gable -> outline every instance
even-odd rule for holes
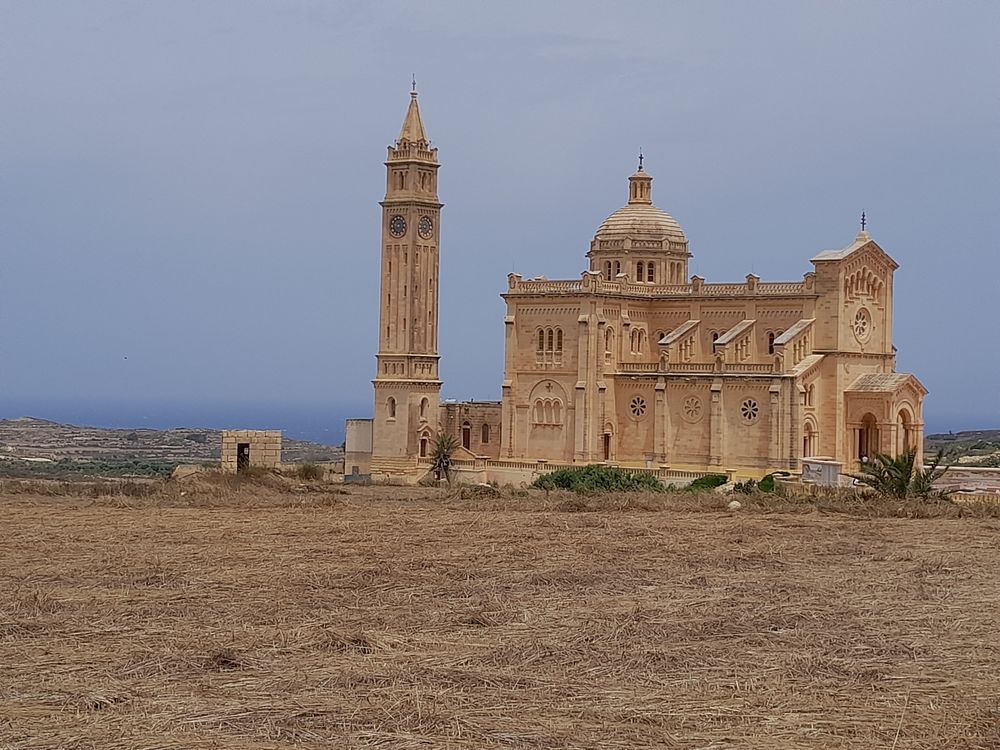
[[[842,249],[822,251],[810,260],[815,264],[848,261],[847,269],[851,269],[866,263],[884,274],[888,274],[897,269],[898,265],[880,246],[865,233],[860,233],[852,244]]]

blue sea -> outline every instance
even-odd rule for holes
[[[80,426],[165,429],[177,428],[244,429],[281,429],[286,437],[328,445],[339,445],[344,441],[345,419],[371,417],[372,404],[368,402],[355,405],[324,403],[307,404],[123,403],[29,401],[0,404],[0,419],[10,419],[27,416]]]

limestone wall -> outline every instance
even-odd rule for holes
[[[370,475],[373,441],[373,419],[349,419],[346,423],[344,473],[354,475]]]
[[[455,437],[459,445],[465,447],[475,455],[496,458],[500,456],[502,414],[500,402],[471,402],[444,402],[440,408],[440,423],[442,431]]]
[[[281,431],[241,430],[223,430],[221,468],[224,473],[236,473],[238,469],[238,451],[241,444],[249,444],[249,467],[278,468],[281,463],[281,447],[282,435]]]

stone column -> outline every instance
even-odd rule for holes
[[[724,441],[725,437],[724,420],[722,412],[723,404],[723,384],[721,379],[715,379],[711,386],[709,431],[710,429],[710,464],[720,466],[723,462]]]
[[[587,424],[590,418],[587,400],[587,383],[586,379],[588,344],[589,329],[586,314],[581,314],[578,319],[578,332],[577,336],[578,348],[577,360],[578,364],[577,380],[574,392],[574,440],[573,461],[585,461],[587,457]]]
[[[513,382],[510,380],[504,380],[502,386],[502,409],[501,420],[502,428],[504,432],[503,439],[506,444],[506,454],[508,458],[513,457],[516,443],[515,434],[516,433],[514,400],[513,391]],[[503,445],[500,450],[503,451]]]
[[[781,387],[779,381],[774,380],[769,389],[770,429],[769,442],[769,452],[768,456],[769,468],[785,468],[782,459],[782,443],[786,431],[782,429],[782,413],[780,397],[781,393]]]
[[[666,385],[665,378],[661,376],[657,380],[655,387],[654,420],[654,451],[657,463],[666,463],[666,434],[669,418],[669,410],[666,397]]]

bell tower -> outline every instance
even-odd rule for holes
[[[379,459],[386,469],[395,468],[401,459],[411,460],[430,453],[430,444],[438,429],[441,380],[438,371],[439,223],[441,205],[437,196],[438,151],[429,142],[421,118],[415,85],[396,145],[388,147],[385,197],[382,202],[382,227],[379,343],[374,390],[375,399],[372,452],[374,471],[379,469]]]

